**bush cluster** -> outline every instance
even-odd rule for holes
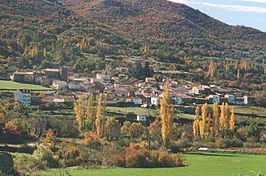
[[[112,162],[113,166],[123,167],[136,168],[146,168],[165,167],[175,167],[184,166],[184,159],[182,159],[182,155],[181,154],[177,154],[166,152],[168,151],[149,150],[142,148],[138,148],[130,146],[130,147],[126,149],[126,153],[125,154],[121,154],[113,155],[112,159],[113,163]]]

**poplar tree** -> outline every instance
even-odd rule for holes
[[[228,103],[226,103],[225,106],[224,110],[225,120],[225,124],[224,128],[227,129],[229,128],[230,124],[229,125],[230,117],[230,109]]]
[[[237,72],[237,79],[240,79],[240,69],[238,69]]]
[[[202,129],[201,133],[203,134],[201,134],[202,138],[203,138],[207,130],[206,126],[207,128],[206,121],[207,123],[208,109],[208,104],[206,103],[202,106],[201,111],[202,122],[201,125],[202,125],[201,129],[202,127],[201,131]]]
[[[234,130],[235,126],[235,121],[234,110],[232,107],[231,111],[230,122],[230,129],[233,130]]]
[[[95,122],[97,135],[101,136],[103,133],[104,116],[103,101],[103,95],[101,92],[98,98],[97,105],[96,119]]]
[[[219,117],[219,107],[218,103],[214,103],[213,106],[213,114],[212,129],[212,135],[215,136],[218,134],[218,129],[219,123],[218,125],[219,121],[218,123]]]
[[[193,125],[193,133],[194,137],[199,137],[199,133],[200,135],[199,130],[199,120],[200,108],[197,106],[195,111],[195,115]]]
[[[47,54],[47,50],[45,46],[43,49],[43,58],[46,58]]]
[[[37,59],[38,53],[38,47],[36,46],[35,45],[32,49],[31,53],[32,59]]]
[[[167,83],[164,85],[163,96],[160,102],[160,115],[162,124],[162,128],[161,130],[162,134],[162,138],[164,146],[167,147],[169,146],[173,137],[173,118],[174,108],[172,104],[171,105],[171,100],[168,83]]]
[[[206,134],[209,135],[210,134],[211,122],[211,114],[209,113],[207,117],[208,117],[207,121],[206,130]]]
[[[208,72],[208,76],[211,78],[215,78],[217,75],[217,64],[212,61],[211,62],[209,66]]]
[[[84,119],[85,117],[85,113],[84,102],[82,98],[79,98],[79,99],[75,101],[74,106],[74,111],[76,115],[76,120],[78,124],[80,130],[84,129],[83,128]]]
[[[226,123],[225,116],[225,105],[223,102],[220,108],[220,129],[226,128],[224,127],[226,126],[225,123]]]
[[[199,123],[199,129],[200,137],[203,138],[204,138],[204,125],[203,120],[200,120]]]
[[[95,105],[93,93],[90,92],[88,97],[87,106],[86,116],[88,121],[89,121],[89,122],[92,127],[95,122],[95,107],[94,107]]]

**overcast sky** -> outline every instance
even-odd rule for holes
[[[236,25],[242,25],[259,29],[266,32],[266,0],[170,0],[170,1],[183,3],[195,9],[198,9],[203,12],[213,17],[229,24]]]

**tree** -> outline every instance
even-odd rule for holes
[[[199,123],[199,129],[200,137],[203,138],[204,138],[204,127],[205,123],[204,125],[203,120],[200,120]]]
[[[152,141],[158,141],[156,142],[161,143],[162,139],[161,134],[161,129],[160,131],[161,127],[161,123],[160,120],[157,119],[153,122],[152,122],[148,128],[149,134],[151,138]]]
[[[56,136],[54,132],[54,130],[49,130],[46,135],[44,139],[44,142],[47,143],[54,145],[56,141]]]
[[[83,129],[85,116],[85,111],[86,113],[84,106],[84,100],[81,98],[79,98],[79,99],[75,101],[74,105],[74,109],[76,116],[76,120],[78,124],[80,131]]]
[[[218,134],[218,127],[219,123],[218,125],[219,115],[219,107],[218,103],[214,103],[213,106],[213,114],[212,129],[212,135],[215,136]]]
[[[153,71],[150,67],[149,62],[145,62],[144,67],[144,71],[145,77],[151,77],[153,75]]]
[[[224,111],[225,117],[225,129],[229,129],[230,125],[229,123],[230,119],[230,108],[227,102],[225,105]]]
[[[160,102],[160,114],[162,125],[162,135],[163,143],[165,147],[169,147],[173,137],[173,118],[174,108],[172,104],[171,105],[171,100],[168,83],[167,82],[164,86],[163,96]]]
[[[255,123],[250,124],[247,130],[247,137],[256,137],[254,138],[259,139],[261,134],[261,131],[260,131],[258,123],[257,123],[253,122]]]
[[[104,127],[105,131],[104,129],[104,135],[107,139],[108,140],[112,141],[113,140],[117,140],[119,138],[120,134],[120,125],[118,121],[113,118],[109,118],[105,123]]]
[[[141,123],[138,123],[134,122],[130,125],[129,132],[129,133],[132,138],[139,138],[143,135],[144,131],[144,129]]]
[[[208,72],[208,76],[211,78],[215,78],[217,75],[217,64],[212,61],[211,62],[209,66]]]
[[[0,125],[4,125],[7,121],[7,118],[5,113],[0,111]]]
[[[145,45],[144,44],[143,51],[145,53],[149,52],[150,49],[149,46]]]
[[[46,60],[43,60],[40,65],[40,68],[45,69],[43,68],[47,68],[52,66],[52,63]]]
[[[123,124],[123,126],[121,128],[121,133],[122,133],[124,137],[129,137],[130,135],[129,128],[130,130],[131,123],[129,121],[125,121]]]
[[[95,123],[96,125],[96,129],[97,135],[101,136],[103,133],[104,117],[103,101],[103,95],[101,92],[98,98],[97,106],[96,119]]]
[[[94,97],[92,92],[90,92],[88,98],[87,104],[86,117],[88,121],[90,126],[93,127],[95,122],[95,106]]]
[[[236,76],[239,81],[241,75],[240,74],[240,69],[238,69],[237,72],[237,76]]]
[[[32,59],[37,59],[38,55],[38,51],[39,53],[38,49],[37,45],[33,47],[31,53]]]
[[[207,121],[206,130],[207,135],[209,135],[211,130],[211,114],[209,113],[207,117],[208,117]]]
[[[193,131],[194,137],[199,137],[200,132],[199,131],[199,120],[200,108],[197,106],[195,111],[195,115],[193,125]]]
[[[137,62],[133,67],[133,76],[138,79],[142,80],[145,79],[145,76],[143,67],[141,63],[139,62]]]
[[[220,127],[221,129],[225,128],[226,124],[225,113],[225,105],[223,102],[220,108]]]
[[[200,124],[201,125],[200,130],[200,134],[202,138],[204,137],[206,132],[208,129],[206,128],[207,126],[206,121],[207,123],[208,109],[208,104],[206,103],[202,106],[201,110],[201,114],[202,120]]]
[[[233,130],[234,130],[235,126],[235,121],[234,110],[232,107],[231,111],[230,122],[230,129]]]
[[[46,58],[47,56],[47,50],[45,46],[43,49],[43,58]]]

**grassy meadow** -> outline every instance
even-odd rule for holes
[[[255,155],[233,154],[204,153],[193,153],[191,154],[185,154],[184,156],[187,161],[187,166],[178,168],[165,168],[145,169],[123,168],[101,169],[83,169],[75,168],[58,170],[54,169],[45,171],[40,171],[35,174],[46,176],[68,175],[77,176],[248,176],[261,174],[266,175],[266,169],[265,165],[266,159],[266,155]]]
[[[15,82],[12,81],[0,80],[0,90],[12,90],[21,89],[36,90],[36,91],[41,90],[48,90],[50,89],[39,85],[27,84]]]

